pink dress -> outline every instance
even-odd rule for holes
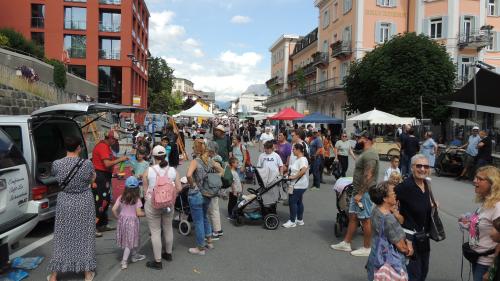
[[[117,200],[115,204],[119,204],[120,213],[118,221],[116,236],[117,245],[122,248],[126,248],[133,249],[139,247],[139,218],[138,218],[135,210],[142,207],[142,203],[139,198],[134,205],[124,204],[121,200],[121,195]]]

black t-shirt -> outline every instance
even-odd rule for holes
[[[491,157],[492,151],[492,142],[490,138],[491,137],[486,137],[482,139],[481,139],[479,143],[484,143],[484,145],[482,147],[478,148],[478,152],[477,157],[478,159],[482,159],[488,161],[489,161],[493,158]]]
[[[425,192],[422,192],[419,186],[415,182],[412,175],[395,187],[395,193],[400,205],[400,213],[404,218],[403,228],[414,231],[422,231],[423,228],[427,233],[430,225],[431,205],[430,200],[430,195],[426,184]]]
[[[411,157],[415,155],[419,150],[419,139],[413,136],[408,136],[403,139],[402,146],[403,151],[406,156]]]

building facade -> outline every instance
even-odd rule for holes
[[[147,108],[147,60],[149,56],[148,45],[149,12],[144,0],[24,0],[14,1],[0,0],[0,27],[11,27],[44,47],[45,57],[62,61],[67,65],[69,72],[94,83],[98,84],[98,100],[102,102],[119,103]]]
[[[180,92],[183,97],[189,94],[193,94],[194,90],[194,83],[187,79],[181,78],[173,78],[172,82],[173,82],[172,88],[172,92]]]
[[[267,103],[270,112],[275,112],[285,107],[293,107],[300,112],[306,113],[306,108],[311,112],[316,111],[339,118],[345,118],[346,114],[344,109],[347,101],[343,88],[343,79],[347,75],[352,61],[361,59],[378,45],[382,44],[398,33],[411,32],[422,33],[444,45],[457,67],[457,88],[473,78],[474,62],[483,61],[495,67],[500,72],[500,0],[351,0],[317,0],[313,3],[318,10],[319,17],[315,52],[311,54],[307,47],[292,53],[287,64],[293,66],[287,69],[287,85],[280,86],[275,63],[271,64],[271,79],[267,81],[268,87],[279,86],[282,91],[274,91]],[[283,35],[270,49],[272,55],[286,49]],[[305,83],[296,83],[297,68],[301,68],[306,77]],[[305,107],[300,106],[295,100],[301,100]],[[297,42],[311,35],[310,34],[297,40]]]

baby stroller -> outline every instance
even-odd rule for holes
[[[276,210],[278,201],[280,196],[279,190],[281,183],[286,179],[278,175],[276,171],[273,172],[268,170],[266,171],[262,169],[255,169],[255,174],[259,187],[258,189],[248,188],[249,195],[243,195],[239,198],[237,206],[236,205],[232,212],[233,221],[236,226],[243,225],[244,219],[251,220],[259,220],[263,219],[265,228],[273,231],[279,227],[280,221]],[[265,175],[266,182],[262,179],[261,174]]]
[[[347,228],[348,224],[348,218],[349,204],[351,199],[353,195],[353,190],[352,177],[344,177],[338,179],[335,184],[333,188],[336,193],[336,204],[338,212],[337,213],[334,231],[336,237],[340,237],[345,229]]]
[[[180,234],[186,236],[191,233],[191,223],[192,221],[188,199],[189,186],[188,186],[186,177],[181,178],[181,183],[183,187],[182,191],[177,196],[174,208],[176,212],[176,216],[174,216],[174,227],[177,227]]]
[[[435,162],[434,168],[437,176],[458,176],[462,171],[464,167],[465,157],[465,150],[454,147],[448,147],[444,152],[440,153]]]

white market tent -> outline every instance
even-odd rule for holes
[[[416,122],[416,118],[410,117],[399,117],[395,115],[378,110],[374,109],[373,110],[366,112],[348,119],[350,121],[369,121],[371,124],[384,125],[414,124]]]
[[[187,110],[183,111],[176,115],[179,115],[177,116],[190,117],[195,117],[208,118],[212,118],[216,116],[204,109],[201,105],[197,103],[192,107]]]

